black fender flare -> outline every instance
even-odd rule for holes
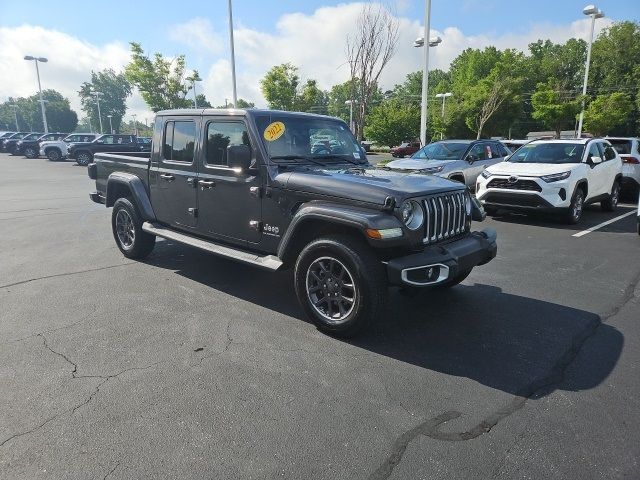
[[[141,179],[133,174],[121,172],[114,172],[109,175],[107,180],[106,199],[105,203],[106,207],[112,207],[119,196],[116,195],[119,186],[124,186],[131,194],[132,200],[137,207],[142,218],[146,221],[155,221],[156,217],[145,187]]]
[[[571,202],[578,188],[584,185],[585,189],[585,202],[588,195],[588,188],[589,188],[587,179],[585,178],[584,178],[577,181],[574,187],[574,190],[571,195],[570,200]]]
[[[328,224],[339,225],[359,230],[365,239],[374,242],[365,236],[365,229],[379,229],[404,228],[399,219],[389,212],[352,206],[326,201],[311,201],[301,206],[296,212],[285,233],[278,247],[278,257],[282,259],[287,258],[288,254],[295,248],[295,240],[309,222],[318,221]],[[404,236],[396,239],[384,241],[386,245],[391,246],[399,241],[404,244],[408,239]]]

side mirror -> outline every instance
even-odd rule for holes
[[[590,162],[594,165],[596,165],[602,162],[602,159],[598,156],[590,156]]]
[[[96,143],[100,144],[104,144],[104,140],[97,140]]]
[[[245,171],[249,169],[251,165],[251,148],[246,145],[235,145],[227,147],[227,154],[228,166],[234,169],[239,169]]]
[[[472,163],[478,159],[477,155],[469,154],[466,159],[469,163]]]
[[[511,155],[506,155],[503,160],[506,161],[508,161],[510,159]]]

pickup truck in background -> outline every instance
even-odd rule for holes
[[[74,143],[69,144],[68,149],[68,157],[74,159],[78,165],[85,166],[92,162],[95,154],[102,152],[149,152],[152,146],[147,143],[140,143],[135,135],[106,134],[101,135],[91,142],[78,144]]]
[[[334,335],[349,336],[376,321],[384,312],[389,286],[397,286],[415,293],[425,289],[452,287],[464,280],[475,266],[487,263],[496,256],[496,234],[494,230],[471,231],[471,220],[483,221],[485,213],[461,183],[438,177],[386,171],[373,168],[344,121],[320,115],[252,109],[244,110],[189,109],[158,112],[155,120],[151,154],[97,153],[88,168],[89,177],[96,181],[96,190],[90,194],[92,200],[112,208],[112,231],[117,246],[127,258],[145,258],[153,249],[158,236],[270,271],[293,268],[294,288],[302,308],[320,330]]]

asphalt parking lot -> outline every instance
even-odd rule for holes
[[[550,219],[503,215],[474,226],[496,228],[499,236],[498,258],[475,271],[458,287],[409,299],[394,291],[386,320],[374,330],[348,343],[325,336],[304,319],[291,287],[290,273],[266,273],[162,240],[146,262],[133,262],[120,255],[110,232],[110,211],[88,199],[93,186],[82,166],[0,155],[0,478],[128,479],[135,478],[253,479],[270,478],[307,479],[638,478],[640,470],[640,245],[633,214],[581,236],[573,235],[632,210],[629,204],[612,213],[601,212],[598,206],[586,208],[581,225],[571,227]]]

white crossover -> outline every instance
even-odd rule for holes
[[[576,223],[580,220],[584,204],[600,202],[603,209],[613,211],[617,206],[622,176],[622,160],[610,143],[604,139],[573,139],[569,140],[536,140],[523,145],[503,162],[490,166],[481,173],[476,184],[476,196],[490,215],[501,209],[528,211],[562,212],[569,223]]]

